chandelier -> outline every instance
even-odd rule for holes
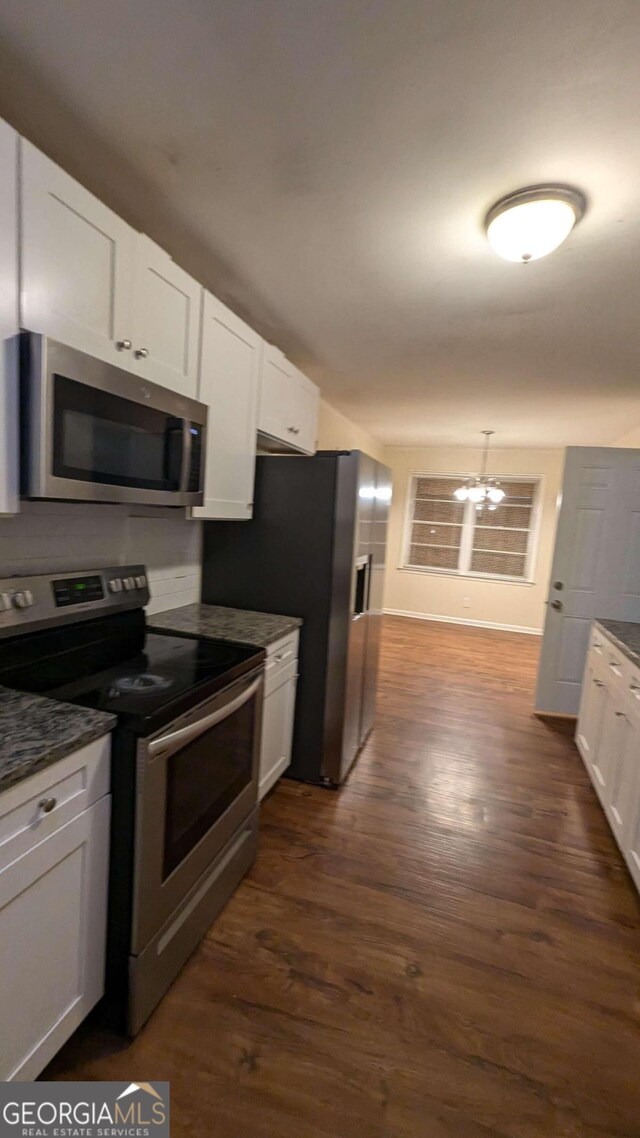
[[[454,491],[454,497],[461,502],[469,501],[474,504],[477,511],[482,511],[486,506],[489,511],[494,511],[505,496],[505,492],[495,478],[487,477],[486,471],[490,438],[495,432],[491,430],[484,430],[485,441],[480,474],[473,479],[469,479],[461,486]]]

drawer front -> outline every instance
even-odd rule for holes
[[[0,870],[55,832],[109,791],[111,738],[104,736],[0,794]]]
[[[296,671],[298,649],[298,632],[270,646],[268,650],[265,666],[265,697],[279,686],[285,675]]]

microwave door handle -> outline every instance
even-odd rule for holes
[[[262,683],[262,674],[247,688],[235,698],[215,711],[191,724],[168,733],[154,740],[148,744],[147,749],[149,756],[153,758],[160,756],[168,758],[183,746],[193,741],[210,729],[237,711],[255,695]]]
[[[180,493],[187,493],[189,486],[192,448],[191,421],[186,418],[182,420],[182,438],[183,442],[182,451],[182,461],[180,477]]]

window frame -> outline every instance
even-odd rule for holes
[[[472,522],[475,509],[474,504],[467,500],[463,515],[461,539],[457,565],[465,564],[465,569],[455,569],[412,565],[409,560],[413,525],[416,480],[420,478],[434,478],[459,479],[461,484],[471,478],[476,477],[476,473],[464,473],[436,471],[413,470],[409,472],[405,495],[405,503],[400,563],[398,567],[401,571],[406,572],[494,582],[498,583],[525,586],[536,585],[535,575],[538,557],[544,485],[544,476],[539,474],[506,474],[492,473],[491,477],[503,484],[523,482],[535,483],[532,504],[532,511],[525,565],[525,576],[500,575],[475,571],[470,568],[475,526]]]

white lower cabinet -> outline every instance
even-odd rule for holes
[[[265,688],[260,755],[259,798],[263,798],[274,785],[290,764],[295,710],[298,658],[298,632],[268,647],[265,673]]]
[[[34,1080],[102,996],[104,988],[110,814],[109,773],[110,740],[106,736],[4,792],[0,797],[0,1079],[5,1080]]]
[[[640,699],[640,669],[622,657],[620,651],[598,628],[592,634],[587,660],[576,734],[576,743],[605,812],[612,831],[636,885],[640,891]]]

